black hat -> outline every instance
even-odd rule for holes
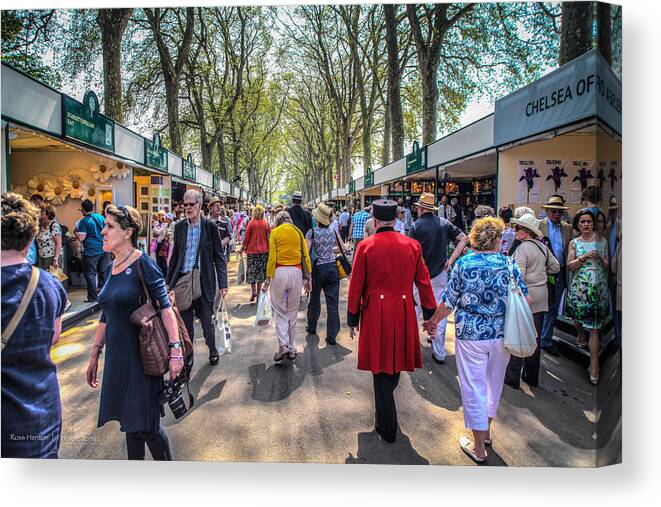
[[[372,209],[373,217],[378,220],[383,221],[390,221],[395,220],[397,212],[397,204],[395,201],[388,199],[380,199],[372,202]]]
[[[93,211],[94,207],[94,206],[91,200],[86,199],[82,201],[81,206],[81,210],[86,213]]]

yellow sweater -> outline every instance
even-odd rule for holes
[[[311,261],[306,243],[300,230],[291,224],[287,223],[283,223],[271,231],[269,242],[269,254],[267,268],[267,277],[272,278],[276,269],[276,265],[289,266],[301,265],[301,241],[302,243],[306,266],[309,274],[311,271]]]

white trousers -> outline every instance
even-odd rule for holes
[[[503,388],[505,375],[511,354],[504,348],[502,339],[472,341],[457,339],[455,343],[456,362],[460,383],[460,388],[466,429],[485,431],[489,428],[488,418],[495,418]]]
[[[275,271],[274,275],[270,283],[270,297],[272,306],[275,312],[275,319],[276,335],[280,346],[285,346],[291,352],[296,352],[295,331],[297,317],[303,283],[301,270],[295,267],[278,267]]]
[[[435,339],[432,345],[433,354],[440,360],[444,360],[446,356],[445,342],[447,319],[443,319],[438,325]],[[443,271],[435,277],[431,279],[431,284],[437,306],[440,303],[443,293],[447,286],[448,275],[448,271]],[[415,283],[413,289],[414,298],[417,304],[416,308],[416,312],[418,319],[422,319],[422,309],[420,303],[419,293]]]

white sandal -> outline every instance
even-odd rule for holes
[[[460,437],[459,442],[462,449],[470,458],[477,463],[480,464],[485,462],[488,455],[485,450],[485,454],[484,458],[480,458],[474,451],[471,447],[472,441],[467,437]]]

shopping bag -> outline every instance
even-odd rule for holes
[[[270,300],[269,296],[267,292],[261,292],[258,301],[257,312],[253,326],[265,326],[269,325],[272,317],[272,312]]]
[[[238,257],[238,262],[239,262],[237,270],[237,285],[240,285],[245,282],[245,273],[246,269],[244,260],[243,256],[239,254]]]
[[[516,283],[513,272],[513,260],[508,260],[508,264],[510,273],[510,278],[508,286],[508,294],[506,302],[506,309],[504,329],[504,346],[513,356],[525,358],[533,355],[537,347],[537,334],[534,324],[533,315],[530,307],[525,299],[522,292]]]
[[[58,267],[51,265],[49,268],[49,272],[54,276],[61,282],[62,282],[68,279],[68,277],[63,271],[60,267]]]
[[[214,327],[216,342],[219,355],[223,355],[226,353],[231,353],[232,346],[231,343],[231,328],[229,322],[229,318],[225,306],[225,298],[219,295],[214,302],[214,311],[212,315],[212,323]]]

